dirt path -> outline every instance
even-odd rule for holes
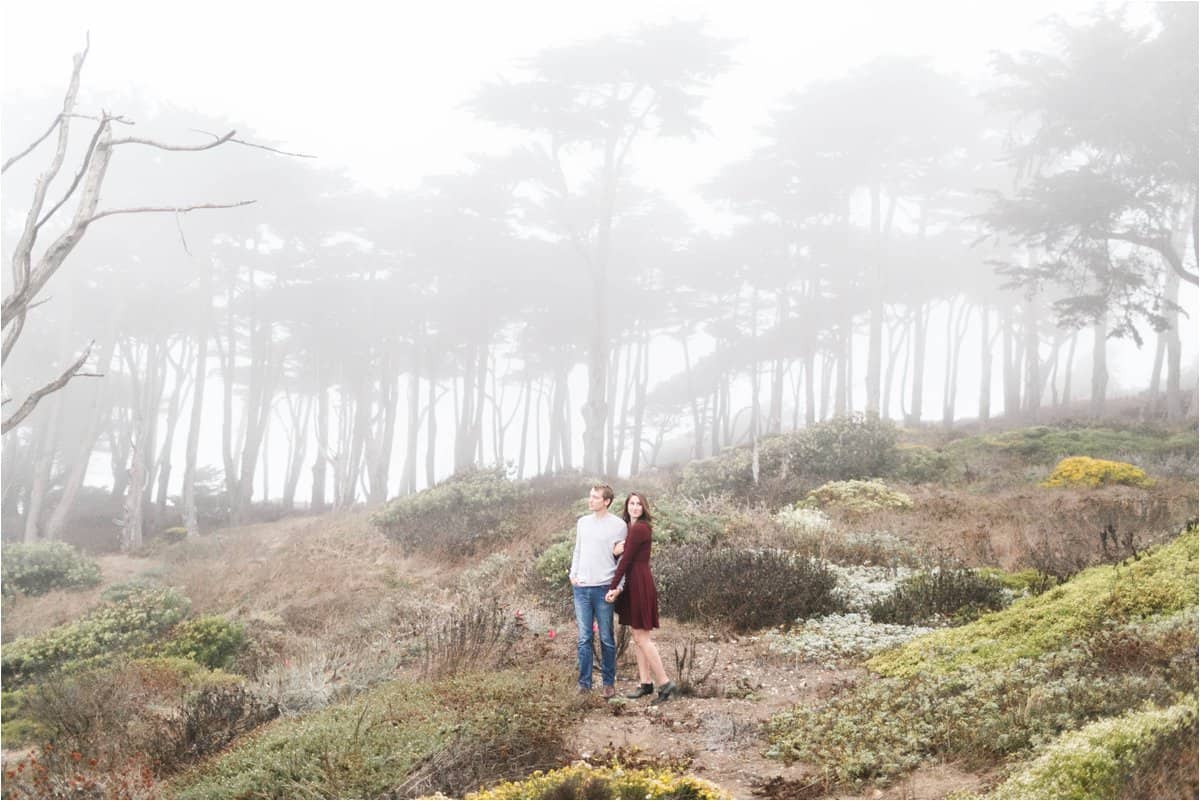
[[[831,791],[818,781],[809,766],[767,758],[766,724],[774,714],[798,704],[817,705],[840,685],[866,676],[859,668],[828,669],[771,655],[761,641],[752,636],[698,641],[698,630],[669,624],[668,632],[655,638],[670,675],[678,676],[674,655],[688,645],[696,646],[701,675],[716,658],[711,677],[701,686],[702,695],[681,697],[653,707],[649,697],[632,701],[605,702],[597,696],[588,701],[585,717],[569,738],[570,749],[584,760],[614,749],[638,748],[644,756],[686,766],[689,773],[713,782],[733,798],[829,798]],[[941,798],[977,795],[985,791],[988,778],[952,764],[928,763],[887,788],[869,788],[859,796],[844,788],[832,790],[832,797],[887,798]],[[618,693],[630,692],[636,685],[636,667],[630,654],[618,667]]]
[[[769,658],[761,643],[751,638],[730,638],[721,642],[707,641],[696,645],[701,674],[716,659],[712,675],[701,687],[702,696],[681,697],[656,707],[649,704],[650,698],[604,702],[597,697],[590,702],[584,719],[569,739],[571,749],[584,760],[614,748],[638,748],[645,756],[686,763],[688,772],[713,782],[735,798],[770,797],[792,797],[814,782],[807,768],[762,756],[766,750],[765,725],[772,715],[798,703],[817,702],[840,683],[859,675],[858,669],[831,670]],[[673,654],[691,641],[686,631],[657,638],[668,672],[676,676]],[[618,670],[618,692],[632,691],[636,677],[631,659]]]

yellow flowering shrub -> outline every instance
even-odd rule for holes
[[[1121,484],[1140,487],[1149,487],[1154,483],[1141,469],[1129,463],[1099,459],[1083,456],[1062,458],[1046,480],[1040,484],[1044,487],[1096,487],[1106,484]]]
[[[625,768],[615,762],[611,765],[597,767],[584,764],[576,764],[549,772],[537,771],[524,780],[500,783],[490,789],[467,795],[466,799],[516,799],[539,798],[574,799],[593,798],[624,799],[716,799],[725,798],[720,789],[710,782],[665,769],[643,768]]]
[[[1197,719],[1195,695],[1184,698],[1183,702],[1165,709],[1149,705],[1117,717],[1102,719],[1058,738],[1024,768],[998,787],[993,794],[998,798],[1062,799],[1138,797],[1124,796],[1122,789],[1127,777],[1136,773],[1164,740],[1191,732],[1190,739],[1194,742]]]

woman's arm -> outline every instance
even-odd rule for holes
[[[648,532],[644,524],[635,524],[630,529],[625,541],[625,545],[613,579],[610,584],[610,590],[617,589],[625,575],[629,565],[641,549],[649,541]]]

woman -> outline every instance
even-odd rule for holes
[[[675,683],[667,678],[660,655],[651,637],[651,630],[659,627],[657,593],[650,567],[651,541],[651,518],[649,506],[643,494],[632,492],[626,498],[621,515],[630,527],[625,542],[614,549],[621,557],[605,600],[610,603],[616,601],[616,609],[620,623],[632,627],[640,685],[637,691],[625,696],[633,700],[654,693],[653,678],[659,685],[657,698],[651,703],[656,704],[668,700],[677,689]],[[625,578],[624,591],[619,586]]]

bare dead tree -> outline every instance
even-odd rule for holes
[[[231,203],[209,203],[180,206],[154,206],[97,210],[100,193],[114,149],[122,145],[141,145],[168,151],[199,152],[231,142],[283,153],[272,148],[235,139],[235,130],[198,145],[175,145],[137,137],[113,138],[113,124],[133,124],[128,120],[105,111],[96,117],[75,112],[82,68],[90,47],[90,40],[83,50],[75,55],[72,73],[61,110],[44,134],[18,154],[5,161],[0,171],[5,171],[31,153],[57,130],[56,148],[48,166],[37,178],[23,229],[12,257],[12,289],[3,299],[0,320],[3,336],[1,365],[6,361],[21,335],[27,314],[39,301],[39,293],[79,243],[92,223],[109,216],[148,213],[170,213],[181,214],[200,209],[222,209],[243,206],[255,202],[248,200]],[[95,120],[96,126],[73,179],[60,199],[46,210],[47,195],[50,185],[63,169],[70,135],[71,122],[75,119]],[[17,409],[3,418],[0,433],[6,433],[23,421],[44,397],[59,390],[76,377],[99,375],[83,370],[91,350],[91,346],[56,377],[29,393]],[[74,213],[62,232],[35,258],[34,252],[42,228],[60,212],[73,197],[77,197]]]

